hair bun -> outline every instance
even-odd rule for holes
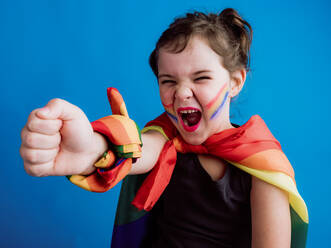
[[[247,70],[249,67],[250,47],[252,40],[252,29],[249,23],[244,20],[238,13],[237,11],[231,8],[227,8],[222,11],[218,16],[219,20],[227,30],[234,47],[238,47],[239,50],[244,63],[247,64]]]

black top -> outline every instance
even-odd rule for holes
[[[187,154],[178,153],[176,166],[169,184],[159,200],[153,211],[156,212],[156,228],[153,235],[153,248],[213,248],[232,247],[236,248],[247,247],[251,247],[251,223],[250,200],[251,176],[232,165],[228,163],[224,177],[217,181],[213,181],[209,175],[201,165],[196,154],[191,153]]]

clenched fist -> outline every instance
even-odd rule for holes
[[[21,135],[22,141],[20,153],[24,161],[24,167],[27,173],[33,176],[46,176],[55,175],[60,176],[78,174],[88,174],[94,171],[93,163],[107,150],[107,144],[104,138],[98,133],[94,133],[90,123],[86,116],[81,109],[62,99],[52,99],[45,107],[32,111],[25,126],[22,130]]]

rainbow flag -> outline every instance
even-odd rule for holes
[[[185,143],[178,134],[177,130],[172,124],[166,112],[146,125],[142,132],[152,130],[160,132],[168,141],[161,152],[160,159],[149,173],[138,175],[129,175],[133,160],[141,156],[141,138],[136,125],[129,117],[122,97],[116,89],[110,87],[107,92],[112,109],[114,115],[102,118],[92,123],[94,130],[100,132],[108,139],[111,149],[95,164],[97,168],[95,172],[87,176],[74,175],[68,177],[71,182],[87,190],[97,192],[103,192],[108,190],[123,179],[121,191],[117,209],[111,247],[116,248],[122,247],[131,248],[144,248],[150,237],[149,233],[153,230],[153,206],[162,193],[171,177],[175,164],[177,152],[186,152],[207,153],[223,158],[236,167],[289,193],[292,230],[291,248],[305,248],[308,226],[308,212],[305,204],[297,189],[292,166],[283,152],[279,143],[273,136],[262,119],[258,116],[254,116],[246,123],[238,128],[228,129],[210,137],[200,146],[195,146]],[[157,178],[167,179],[161,181]]]
[[[153,121],[149,122],[142,132],[153,130],[160,132],[168,140],[160,156],[163,160],[157,162],[150,174],[130,176],[126,177],[123,182],[116,217],[111,248],[125,247],[136,248],[145,246],[141,245],[148,240],[148,233],[153,230],[150,219],[153,214],[153,206],[164,190],[164,178],[170,178],[172,173],[173,168],[170,161],[177,161],[172,158],[177,151],[184,153],[193,151],[197,153],[206,153],[219,156],[238,168],[289,193],[289,199],[292,229],[291,238],[291,248],[300,248],[305,247],[308,227],[308,212],[304,201],[298,192],[294,178],[294,172],[290,163],[285,155],[282,151],[279,143],[272,135],[262,119],[258,116],[253,116],[247,123],[240,127],[223,131],[211,137],[201,146],[194,146],[185,143],[178,134],[168,117],[166,112]],[[162,178],[161,182],[158,178]],[[175,146],[175,153],[173,150]]]
[[[141,156],[141,146],[142,146],[140,130],[134,121],[130,119],[123,99],[117,89],[113,88],[108,88],[107,93],[113,115],[105,117],[91,123],[93,130],[102,134],[106,137],[109,142],[109,146],[110,150],[104,153],[103,157],[95,163],[96,171],[90,175],[85,176],[81,175],[72,175],[67,177],[72,183],[86,190],[94,192],[104,192],[115,186],[119,182],[130,172],[132,164],[135,160]]]

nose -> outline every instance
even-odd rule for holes
[[[192,89],[187,85],[185,84],[181,84],[177,86],[175,97],[179,100],[184,101],[192,97],[193,95]]]

